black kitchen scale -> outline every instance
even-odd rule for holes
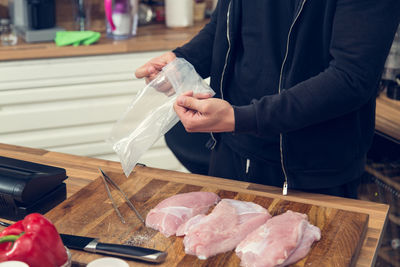
[[[31,213],[36,212],[43,214],[61,202],[66,199],[66,185],[63,181],[67,178],[65,169],[31,162],[14,159],[0,156],[0,217],[6,219],[15,221],[22,219],[27,215]]]

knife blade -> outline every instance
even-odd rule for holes
[[[124,257],[133,259],[137,259],[149,262],[159,263],[164,261],[168,253],[157,250],[141,247],[126,245],[106,243],[101,243],[95,238],[64,234],[60,234],[62,240],[65,246],[72,249],[87,251],[87,252]]]
[[[144,261],[158,263],[165,261],[168,253],[157,250],[141,247],[126,245],[106,243],[97,242],[99,241],[96,238],[64,234],[59,234],[65,246],[71,249],[81,250],[92,253],[96,253],[108,255],[117,256],[134,259],[138,259]],[[2,221],[0,221],[0,225],[6,227],[10,226],[10,224]]]

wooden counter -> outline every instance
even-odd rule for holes
[[[11,60],[19,60],[62,57],[81,56],[137,52],[167,50],[171,50],[189,41],[193,36],[199,32],[206,22],[196,23],[193,27],[183,28],[168,28],[161,24],[156,24],[138,27],[138,31],[137,36],[133,37],[128,40],[116,41],[108,38],[103,34],[99,41],[95,44],[88,46],[81,46],[75,47],[71,46],[57,47],[54,42],[44,43],[25,43],[20,37],[18,44],[14,46],[0,46],[0,61]]]
[[[369,214],[369,218],[367,231],[356,266],[373,266],[386,222],[388,211],[387,205],[357,200],[347,199],[329,196],[296,192],[290,191],[288,196],[282,196],[280,188],[259,185],[248,183],[197,175],[149,168],[145,168],[150,173],[159,179],[179,181],[190,181],[193,185],[208,186],[212,186],[227,190],[234,190],[237,192],[245,192],[252,191],[264,196],[276,198],[303,203]],[[68,179],[66,181],[67,185],[68,197],[70,197],[80,189],[99,177],[98,166],[106,170],[123,174],[119,163],[115,162],[83,157],[37,149],[27,148],[3,144],[0,144],[0,155],[25,160],[62,167],[67,170]]]
[[[376,126],[375,126],[377,133],[383,135],[388,138],[397,143],[400,144],[400,101],[391,99],[386,96],[385,92],[382,92],[377,99],[376,106]]]

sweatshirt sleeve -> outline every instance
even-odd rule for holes
[[[202,78],[207,78],[210,74],[212,52],[214,41],[215,32],[216,30],[218,6],[217,6],[211,17],[210,21],[194,38],[184,45],[173,50],[177,57],[181,57],[184,58],[193,65],[196,70]]]
[[[359,109],[375,96],[377,85],[381,77],[382,70],[400,19],[400,0],[386,0],[382,1],[370,0],[337,0],[336,11],[333,19],[332,36],[330,46],[330,54],[332,58],[327,68],[317,75],[281,92],[280,94],[265,96],[257,100],[253,100],[250,105],[234,106],[235,120],[235,132],[245,132],[263,135],[285,133],[296,130],[315,124],[342,116],[355,110]]]

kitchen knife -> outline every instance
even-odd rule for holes
[[[152,249],[140,247],[126,245],[103,243],[98,242],[96,238],[87,237],[72,235],[64,234],[60,234],[62,240],[65,246],[71,249],[82,250],[87,252],[124,257],[126,258],[137,259],[149,262],[159,263],[164,261],[166,258],[167,254],[168,253]],[[0,221],[0,225],[7,227],[11,224],[1,221]]]
[[[60,234],[62,240],[65,246],[71,249],[81,250],[93,253],[98,253],[103,254],[123,257],[142,260],[144,261],[151,262],[159,263],[164,261],[168,253],[152,249],[127,245],[114,244],[106,243],[101,243],[95,238],[79,236],[64,234]]]

